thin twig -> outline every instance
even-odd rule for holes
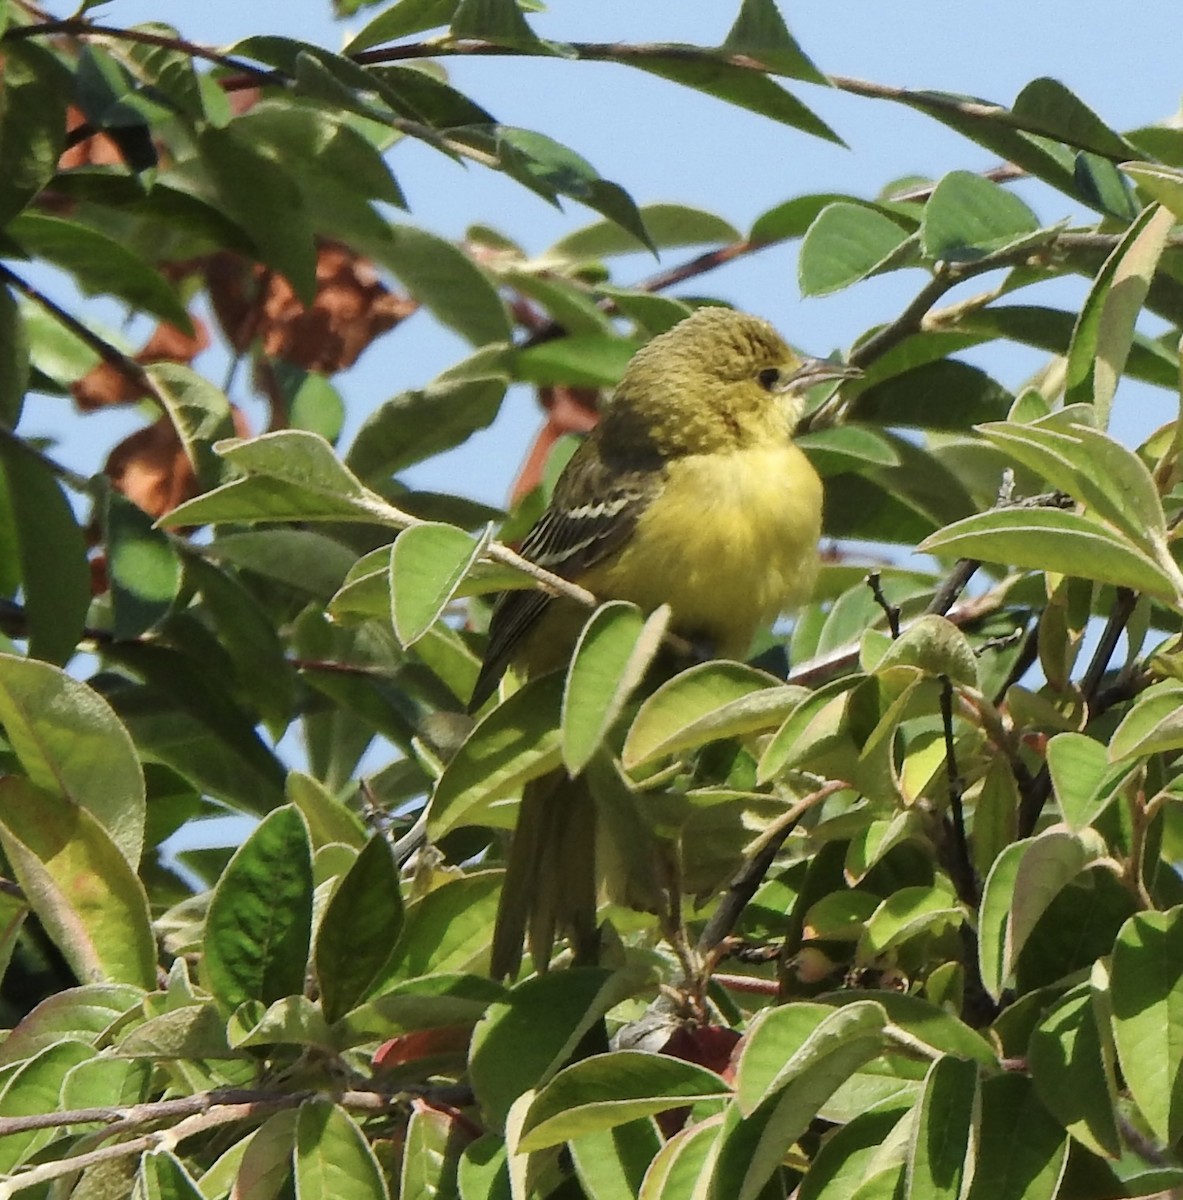
[[[155,386],[142,365],[96,333],[23,278],[4,265],[0,263],[0,280],[5,280],[29,299],[42,308],[92,350],[105,362],[117,370],[138,388],[152,396],[164,406]]]
[[[11,25],[5,32],[1,41],[30,39],[35,37],[65,35],[86,39],[92,38],[113,40],[150,45],[173,50],[210,62],[225,69],[252,76],[257,84],[278,84],[284,81],[283,73],[257,67],[245,60],[226,55],[209,47],[176,36],[154,33],[148,30],[92,24],[83,18],[72,17],[26,25]]]
[[[760,847],[733,878],[719,904],[701,932],[696,947],[698,954],[704,958],[710,955],[731,932],[746,906],[759,887],[784,842],[805,814],[832,795],[850,787],[845,781],[834,780],[829,782],[797,803],[765,832],[760,839]]]
[[[1137,594],[1131,589],[1118,586],[1114,604],[1080,686],[1082,694],[1087,702],[1096,694],[1113,654],[1137,603]]]
[[[112,1136],[143,1124],[173,1116],[182,1116],[177,1124],[112,1145],[36,1166],[0,1181],[0,1200],[7,1200],[19,1192],[102,1163],[160,1148],[172,1149],[185,1139],[219,1126],[252,1119],[271,1112],[296,1107],[319,1093],[308,1090],[284,1094],[223,1090],[125,1108],[82,1109],[4,1119],[0,1134],[104,1120],[111,1122],[99,1134]],[[386,1111],[401,1098],[376,1092],[348,1091],[333,1098],[351,1110],[376,1113]],[[54,1118],[37,1124],[29,1123],[44,1117]]]
[[[958,769],[953,726],[953,683],[947,675],[941,675],[940,706],[945,745],[947,785],[954,850],[951,873],[960,898],[966,904],[976,908],[979,896],[965,829],[963,802],[964,782]]]
[[[873,570],[866,575],[866,582],[876,602],[885,614],[892,639],[898,639],[900,635],[900,608],[896,605],[890,603],[883,592],[881,582],[881,571]]]
[[[1133,612],[1137,602],[1137,595],[1130,589],[1118,588],[1115,600],[1095,651],[1081,682],[1081,692],[1088,709],[1090,720],[1095,720],[1103,711],[1098,704],[1100,685],[1121,635]],[[1050,772],[1046,762],[1035,776],[1031,776],[1024,787],[1024,781],[1019,780],[1021,798],[1019,811],[1018,830],[1020,838],[1032,836],[1052,789]],[[1120,690],[1107,690],[1108,707],[1124,698]]]

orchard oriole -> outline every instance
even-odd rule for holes
[[[807,598],[815,581],[822,506],[821,483],[805,456],[790,440],[803,406],[803,390],[815,383],[858,373],[847,367],[799,357],[767,321],[725,308],[705,306],[637,351],[593,431],[576,451],[557,481],[550,505],[522,542],[522,556],[604,599],[630,600],[646,611],[669,603],[672,630],[723,657],[742,657],[760,626]],[[557,773],[526,785],[511,849],[491,961],[495,976],[516,974],[527,929],[535,965],[545,970],[556,932],[568,932],[577,956],[588,956],[595,934],[594,806],[582,782]],[[539,589],[504,593],[492,612],[488,648],[469,708],[475,709],[489,697],[510,663],[526,677],[562,666],[588,613]]]

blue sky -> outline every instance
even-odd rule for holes
[[[757,214],[794,195],[826,189],[871,197],[895,177],[994,166],[990,154],[904,107],[801,84],[794,89],[848,141],[845,150],[625,67],[548,60],[450,59],[451,79],[506,123],[540,130],[573,147],[640,201],[675,200],[715,211],[743,230]],[[1141,0],[1118,27],[1115,5],[1099,0],[996,1],[988,5],[949,0],[782,3],[789,26],[822,71],[897,85],[946,89],[1008,103],[1029,80],[1047,74],[1064,82],[1118,129],[1164,119],[1178,109],[1181,84],[1174,3]],[[802,300],[797,289],[793,248],[777,247],[705,277],[697,286],[770,318],[802,348],[821,355],[844,347],[868,326],[891,318],[924,281],[915,270],[862,284],[830,298]],[[473,221],[493,225],[536,253],[595,216],[572,203],[561,213],[492,172],[460,166],[409,140],[394,149],[391,162],[412,205],[408,219],[447,237],[459,237]],[[172,19],[186,37],[223,47],[251,33],[281,33],[337,49],[378,7],[346,23],[335,23],[319,0],[170,5],[154,0],[111,0],[89,14],[105,24]],[[559,39],[718,42],[733,20],[739,0],[554,0],[546,13],[531,17],[539,33]],[[420,385],[467,352],[464,345],[422,313],[369,350],[356,367],[338,380],[350,409],[347,437],[370,409],[401,389]],[[409,480],[418,487],[454,488],[458,478],[476,498],[499,503],[538,418],[531,395],[513,392],[495,426],[456,451],[414,470]],[[60,456],[81,470],[94,470],[113,440],[143,419],[131,412],[78,419],[57,401],[34,402],[22,429],[61,437]],[[1126,384],[1118,398],[1118,433],[1130,441],[1172,415],[1167,396]],[[1042,361],[1036,354],[997,345],[976,351],[975,361],[1013,387]],[[1068,200],[1034,183],[1018,188],[1045,221],[1076,216]],[[641,279],[658,265],[642,254],[617,264],[619,282]],[[1072,305],[1086,286],[1079,282],[1040,297]],[[118,318],[99,301],[82,309],[110,322]],[[218,379],[217,362],[197,363]],[[681,260],[673,251],[662,266]]]

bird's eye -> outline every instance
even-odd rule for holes
[[[767,368],[760,371],[756,377],[761,387],[768,391],[773,391],[779,384],[781,377],[781,372],[776,368]]]

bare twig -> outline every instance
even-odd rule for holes
[[[867,573],[866,582],[875,600],[886,616],[890,633],[893,639],[898,639],[900,635],[900,611],[899,607],[889,602],[883,592],[881,584],[881,574],[878,569]]]
[[[701,932],[696,948],[699,955],[706,959],[731,932],[742,911],[759,887],[784,842],[805,814],[832,795],[850,787],[845,781],[833,780],[828,782],[793,806],[762,835],[759,848],[733,878],[719,904]]]
[[[961,901],[975,908],[979,898],[977,885],[966,836],[963,805],[964,782],[958,769],[953,728],[953,685],[948,676],[941,676],[940,704],[945,746],[947,783],[954,852],[951,859],[951,873]]]
[[[1118,588],[1114,604],[1088,667],[1081,681],[1081,691],[1089,712],[1090,721],[1096,719],[1103,710],[1099,704],[1101,683],[1121,635],[1133,612],[1137,602],[1137,595],[1130,589]],[[1029,778],[1025,786],[1023,780],[1019,780],[1021,798],[1019,812],[1018,831],[1020,837],[1029,837],[1034,831],[1047,800],[1051,793],[1051,779],[1048,767],[1045,763],[1037,774]],[[1119,685],[1105,691],[1106,708],[1128,697]],[[1142,681],[1136,691],[1146,685]]]

